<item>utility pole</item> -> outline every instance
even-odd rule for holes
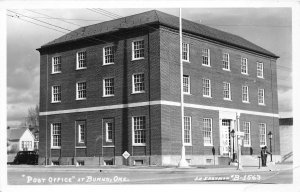
[[[240,124],[240,113],[237,113],[237,129],[238,133],[237,136],[238,152],[238,166],[237,170],[243,170],[241,156],[241,152],[242,138],[243,136],[241,135]]]
[[[180,82],[181,100],[181,120],[182,138],[182,144],[181,155],[181,159],[178,165],[178,167],[189,167],[189,166],[186,160],[185,155],[184,137],[184,103],[183,86],[183,70],[182,53],[182,22],[181,11],[181,7],[180,9],[179,24],[179,28],[180,46]]]

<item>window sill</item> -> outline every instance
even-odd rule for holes
[[[185,92],[182,94],[187,95],[193,95],[190,93],[185,93]]]
[[[76,68],[76,71],[84,70],[88,68],[86,67],[82,68]]]
[[[88,148],[85,146],[76,146],[76,149],[84,148]]]
[[[146,146],[146,144],[144,143],[140,143],[142,144],[134,144],[131,146]]]
[[[249,76],[249,74],[247,73],[240,73],[243,75]]]
[[[224,72],[225,71],[231,72],[231,70],[229,69],[222,68]]]
[[[210,63],[209,65],[203,64],[202,64],[202,66],[207,67],[211,67]]]
[[[134,95],[135,94],[141,94],[146,92],[144,91],[140,91],[142,92],[134,92],[130,93]]]
[[[212,144],[204,144],[204,147],[212,147],[214,145]]]
[[[104,144],[103,148],[114,148],[116,146],[112,145],[107,145],[105,146]]]
[[[114,63],[106,63],[102,64],[102,66],[106,66],[116,64]]]
[[[260,104],[260,103],[257,105],[262,106],[267,106],[264,104]]]
[[[132,61],[134,61],[146,59],[143,57],[139,57],[141,58],[132,58],[131,62]]]
[[[261,78],[261,76],[257,76],[257,78],[262,79],[264,79],[263,75]]]
[[[86,98],[76,98],[76,100],[80,101],[81,100],[86,100]]]
[[[204,98],[211,98],[209,99],[213,98],[211,96],[207,96],[203,95]]]
[[[116,95],[104,95],[101,97],[105,98],[110,97],[114,97]]]
[[[190,63],[190,61],[188,60],[182,60],[182,62]]]
[[[63,72],[60,71],[58,72],[53,72],[50,74],[59,74]]]
[[[250,102],[248,101],[241,101],[246,104],[250,104]]]
[[[184,146],[192,146],[192,144],[190,143],[184,143]]]
[[[267,146],[265,145],[260,145],[260,148]]]
[[[223,100],[228,101],[232,101],[232,99],[223,98]]]
[[[61,101],[51,101],[52,104],[61,103]]]
[[[250,145],[245,145],[242,147],[247,147],[248,148],[252,146]]]
[[[61,149],[61,147],[59,147],[51,146],[51,149]]]

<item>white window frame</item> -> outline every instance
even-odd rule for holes
[[[250,122],[243,122],[243,125],[244,135],[245,133],[244,138],[244,147],[251,147],[251,126]],[[248,135],[248,142],[247,144],[246,135]]]
[[[184,145],[187,146],[191,146],[192,144],[192,121],[191,116],[184,116]],[[186,139],[190,140],[188,141],[190,142],[186,142]],[[185,134],[189,133],[189,135],[188,136]],[[188,119],[188,123],[187,121]]]
[[[229,53],[223,53],[222,58],[222,69],[226,71],[230,71],[230,58]],[[225,68],[225,67],[227,63],[228,68]],[[227,61],[226,59],[227,57]]]
[[[230,83],[226,82],[223,82],[223,99],[226,100],[230,100],[231,102],[231,87]],[[228,97],[225,96],[227,96],[226,92],[228,92]],[[228,89],[226,89],[227,86]]]
[[[78,143],[85,143],[86,137],[86,127],[85,123],[78,123],[77,128],[78,126]],[[83,132],[81,129],[82,127],[80,126],[83,126]],[[83,140],[81,136],[83,135]]]
[[[202,51],[202,65],[205,66],[210,67],[211,66],[210,63],[210,49],[206,48],[203,48]],[[207,58],[207,63],[208,64],[204,63],[206,56]]]
[[[202,89],[203,97],[211,98],[212,97],[211,94],[211,80],[209,79],[203,78],[202,81]],[[208,93],[210,94],[207,94],[207,89],[208,89]],[[207,86],[207,81],[208,83],[208,88]]]
[[[106,142],[112,142],[113,140],[113,123],[111,122],[105,122],[106,137]],[[111,134],[112,138],[109,138],[109,131],[111,131]],[[108,130],[109,126],[108,128],[108,125],[111,124],[111,130]]]
[[[265,93],[264,89],[258,89],[258,104],[261,105],[265,105]],[[262,96],[261,94],[262,92]]]
[[[263,62],[257,62],[257,77],[260,78],[264,78],[264,66]]]
[[[203,140],[204,146],[213,146],[213,137],[212,133],[213,125],[212,118],[203,118]],[[205,126],[205,124],[206,126],[205,121],[209,121],[211,128],[210,126],[210,131],[207,130]],[[206,139],[206,135],[210,136],[210,143],[207,143],[205,137]],[[207,128],[209,128],[208,126]]]
[[[52,91],[51,97],[52,95],[51,99],[51,103],[61,103],[61,86],[59,85],[53,85],[51,89]],[[60,88],[59,89],[59,92],[54,92],[56,87]],[[59,98],[59,100],[55,100],[55,98]],[[58,95],[57,96],[57,97],[54,96]]]
[[[52,74],[57,74],[62,72],[61,69],[61,58],[62,60],[61,56],[53,56],[52,59]],[[58,67],[60,70],[55,71],[54,68],[55,70],[55,66],[59,66]],[[55,61],[56,57],[59,61],[59,63],[54,62],[56,61],[56,59]]]
[[[242,102],[245,103],[249,103],[249,87],[245,85],[246,86],[242,86]],[[246,94],[247,98],[247,100],[244,100],[244,94]],[[244,93],[244,88],[246,88],[245,91],[246,89],[246,93]]]
[[[113,97],[115,93],[115,82],[114,77],[107,77],[103,79],[103,97]],[[106,85],[105,81],[108,80],[112,80],[112,84],[114,85],[108,87],[112,87],[112,92],[114,93],[108,94],[106,92],[106,88],[108,88]]]
[[[76,85],[76,100],[86,100],[87,96],[87,85],[86,81],[79,81],[81,82],[77,82]],[[79,90],[78,88],[80,83],[81,84],[82,83],[85,83],[85,89]],[[79,91],[85,91],[85,97],[79,97]]]
[[[50,129],[51,133],[51,149],[61,149],[61,128],[61,123],[57,122],[58,123],[52,123],[51,126],[51,131]],[[55,125],[59,126],[60,131],[59,129],[60,134],[55,134],[59,137],[57,138],[58,140],[58,144],[60,144],[60,145],[55,145],[54,147],[54,143],[53,140],[54,142],[54,137],[53,130]]]
[[[260,142],[260,147],[263,147],[267,145],[266,133],[267,131],[266,123],[259,123],[259,128]],[[262,128],[264,128],[264,132],[263,134]]]
[[[190,54],[189,49],[189,44],[187,43],[182,43],[182,61],[189,62],[189,52]],[[186,59],[185,57],[186,55]]]
[[[182,84],[183,88],[183,93],[186,94],[191,94],[191,89],[190,76],[188,75],[183,75],[183,86]],[[185,91],[185,88],[187,88],[187,91]],[[186,82],[187,79],[187,84]]]
[[[141,93],[145,93],[145,74],[143,73],[136,73],[132,75],[132,93],[134,94]],[[139,82],[135,82],[136,78],[135,77],[138,76],[143,76],[141,77],[136,79],[140,79],[142,78],[143,81]],[[135,85],[140,84],[139,88],[140,87],[143,89],[139,90],[136,90],[136,89],[138,86]]]
[[[115,48],[117,48],[113,45],[110,45],[103,47],[103,65],[108,65],[115,64]],[[107,56],[110,57],[112,57],[113,62],[106,62],[106,58]],[[106,49],[111,49],[110,51],[113,53],[106,55]]]
[[[86,57],[87,59],[86,54],[87,54],[86,51],[78,51],[76,54],[76,70],[80,70],[85,69],[87,68],[87,64],[86,61],[87,63]],[[83,61],[84,65],[85,66],[80,66],[80,61]],[[82,59],[80,56],[80,54],[83,54],[84,55]]]
[[[145,43],[144,39],[140,39],[138,40],[134,40],[132,43],[132,60],[137,60],[144,59],[145,57]],[[136,49],[135,48],[134,44],[136,43],[134,42],[142,42],[143,46],[142,48]],[[139,54],[143,56],[137,57],[135,57],[135,51],[139,51],[140,52]]]
[[[248,75],[248,59],[247,58],[243,58],[242,56],[241,61],[241,74]]]
[[[132,145],[135,146],[145,146],[146,144],[146,138],[147,138],[146,135],[146,117],[144,116],[133,116],[132,119]],[[144,123],[143,126],[144,126],[143,129],[138,129],[142,132],[144,132],[144,136],[145,136],[144,140],[145,142],[137,143],[135,141],[135,121],[134,123],[135,118],[143,118]]]

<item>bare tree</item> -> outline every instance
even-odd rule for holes
[[[35,107],[31,107],[28,109],[28,113],[26,119],[26,125],[28,125],[30,127],[38,127],[39,125],[39,107],[37,104]]]

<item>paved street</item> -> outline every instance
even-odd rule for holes
[[[269,171],[266,169],[257,169],[257,167],[249,168],[245,168],[242,172],[233,167],[225,168],[191,168],[187,169],[169,168],[130,168],[126,167],[120,168],[108,168],[86,167],[52,167],[30,166],[8,166],[8,185],[24,185],[28,184],[32,185],[55,184],[87,184],[91,185],[108,184],[180,184],[187,183],[192,184],[223,183],[239,183],[243,184],[248,183],[259,183],[272,184],[279,183],[286,184],[293,183],[293,172],[292,165],[289,166],[281,167],[274,171]]]

